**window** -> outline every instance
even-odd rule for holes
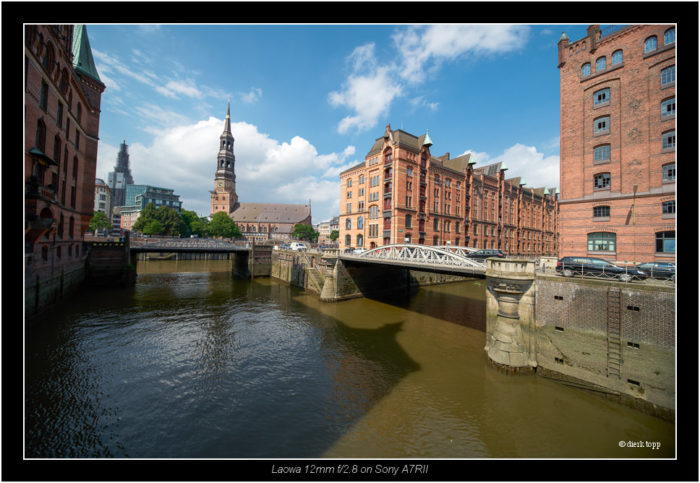
[[[675,116],[675,112],[676,106],[675,97],[670,99],[664,100],[661,104],[661,114],[662,118],[670,117]]]
[[[357,221],[357,228],[360,229],[364,228],[364,219],[363,217],[359,217]]]
[[[79,148],[80,133],[79,132],[77,128],[76,127],[75,134],[75,147],[77,151]]]
[[[616,233],[598,232],[588,234],[588,251],[600,251],[615,252],[616,238]]]
[[[607,133],[610,129],[610,116],[605,116],[594,120],[594,126],[593,130],[594,134]]]
[[[606,57],[601,57],[596,60],[596,71],[601,71],[605,69],[606,67]]]
[[[410,167],[407,167],[407,176],[412,176],[412,167],[408,166]]]
[[[596,106],[609,103],[610,99],[610,88],[605,88],[594,93],[594,106]]]
[[[352,210],[351,209],[351,203],[347,203],[346,206],[346,213],[350,214]]]
[[[662,134],[662,148],[665,149],[671,149],[675,148],[676,144],[676,141],[675,130],[673,130]]]
[[[358,234],[356,238],[356,246],[359,247],[363,246],[363,236],[362,234]]]
[[[676,164],[672,163],[662,166],[662,178],[664,182],[668,182],[675,181],[676,177]]]
[[[353,179],[349,178],[347,180],[347,188],[352,187],[352,180]]]
[[[609,143],[604,145],[601,145],[594,148],[594,162],[602,162],[610,160],[610,147]]]
[[[392,153],[391,149],[387,149],[384,154],[385,160],[385,164],[390,164],[392,161]]]
[[[656,253],[675,253],[675,231],[667,231],[663,232],[656,232]]]
[[[45,112],[47,111],[48,97],[48,85],[42,80],[41,84],[40,101],[40,108]]]
[[[622,50],[618,50],[612,53],[611,64],[614,65],[621,63],[622,63],[623,59],[623,52]]]
[[[667,45],[675,42],[675,28],[669,28],[664,34],[664,45]]]
[[[39,150],[43,152],[45,151],[46,135],[46,128],[45,124],[41,119],[37,123],[35,142],[36,146]]]
[[[674,214],[676,213],[675,204],[675,200],[670,201],[662,202],[662,214],[666,215],[667,214]]]
[[[648,38],[647,38],[644,43],[644,52],[647,53],[656,50],[657,46],[657,40],[656,36],[652,36]]]
[[[347,247],[351,247],[351,234],[350,236],[349,234],[345,236],[345,246]]]
[[[435,231],[439,231],[439,220],[435,218],[434,221],[433,226],[433,230]]]
[[[590,63],[586,63],[582,65],[581,70],[581,75],[582,77],[590,75],[591,71],[591,68]]]
[[[405,217],[405,227],[408,228],[412,228],[412,217],[410,214],[406,214]]]
[[[675,83],[675,65],[664,69],[661,72],[661,87]]]
[[[610,189],[610,173],[601,173],[594,176],[594,190]]]
[[[610,215],[610,207],[608,206],[597,206],[593,207],[593,217],[596,218],[609,217]]]
[[[63,104],[60,102],[58,102],[57,112],[56,117],[56,124],[59,128],[62,127],[63,109]]]
[[[351,229],[351,218],[347,218],[346,221],[346,229]]]

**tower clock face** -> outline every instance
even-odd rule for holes
[[[218,180],[216,183],[216,187],[218,188],[222,188],[224,185],[224,184],[223,180]]]

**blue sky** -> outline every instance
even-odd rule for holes
[[[339,172],[362,161],[376,138],[381,136],[387,123],[418,136],[429,130],[433,155],[474,153],[478,166],[505,160],[511,177],[522,176],[530,187],[559,185],[559,77],[556,42],[564,31],[572,41],[585,36],[586,25],[267,25],[88,25],[88,33],[97,69],[107,87],[102,97],[97,172],[103,180],[114,167],[120,142],[127,140],[134,182],[175,189],[186,209],[208,216],[219,140],[230,98],[239,200],[249,202],[311,203],[314,224],[339,214]]]

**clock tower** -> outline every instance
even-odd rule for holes
[[[217,157],[217,166],[215,176],[214,190],[210,192],[211,194],[211,216],[220,211],[224,211],[228,214],[233,211],[238,202],[238,198],[235,189],[235,156],[233,152],[233,147],[234,139],[231,132],[230,123],[230,102],[228,102],[224,130],[220,137],[219,151]]]

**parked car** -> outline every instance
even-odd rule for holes
[[[649,262],[637,265],[633,268],[646,272],[649,277],[660,279],[676,281],[676,267],[673,263],[665,262]]]
[[[556,271],[566,277],[570,277],[574,275],[584,275],[617,278],[622,281],[628,282],[634,279],[644,280],[648,277],[647,273],[634,267],[623,267],[619,266],[600,258],[584,257],[563,257],[557,262]]]
[[[354,252],[354,248],[352,247],[348,247],[343,250],[343,253],[348,254],[352,254]]]
[[[483,249],[475,252],[471,252],[466,256],[470,258],[475,258],[483,260],[487,258],[495,257],[500,258],[505,258],[506,256],[504,252],[500,250],[496,249]]]
[[[291,242],[288,247],[288,249],[295,251],[305,251],[307,248],[305,244],[300,242]]]
[[[358,247],[359,248],[355,248],[352,253],[358,255],[366,251],[366,250],[367,249]]]

